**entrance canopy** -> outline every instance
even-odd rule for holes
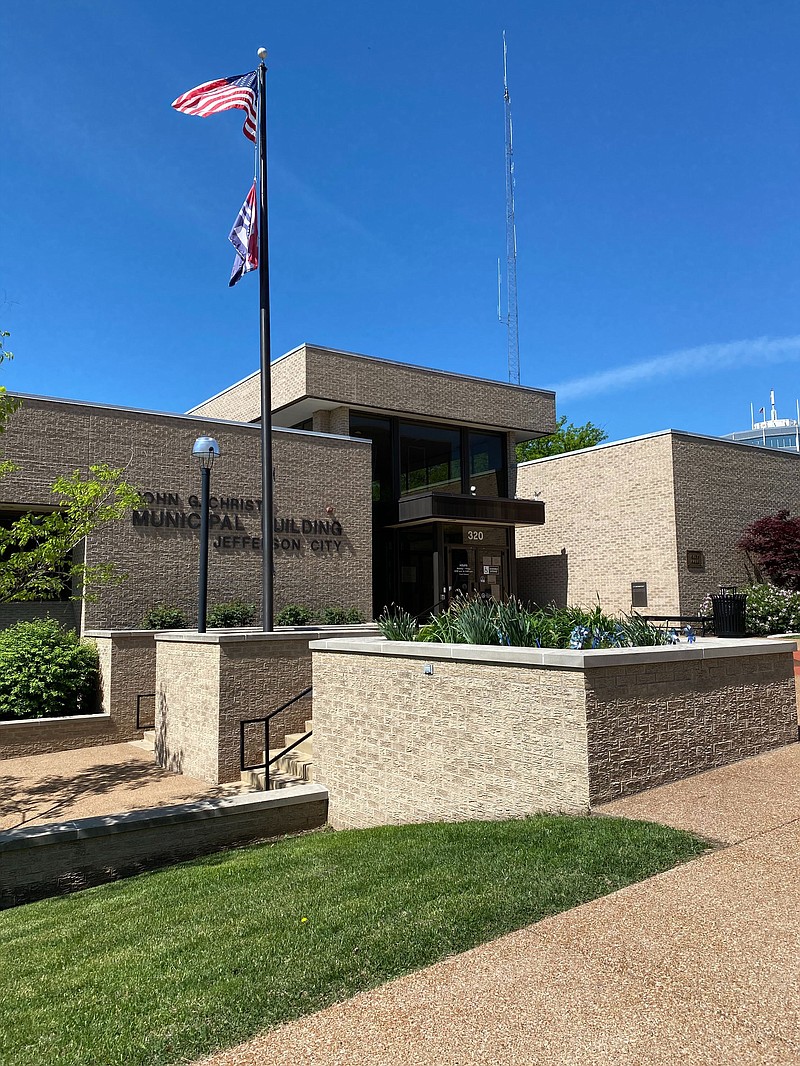
[[[436,492],[429,492],[399,499],[399,525],[405,525],[409,523],[438,521],[445,522],[479,522],[483,524],[514,525],[543,525],[545,520],[544,502],[537,500],[525,500]]]

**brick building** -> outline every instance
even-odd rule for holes
[[[520,464],[517,479],[519,494],[541,498],[547,505],[547,524],[536,530],[518,529],[516,539],[518,590],[522,596],[543,603],[594,605],[598,598],[608,611],[630,611],[633,605],[644,614],[695,614],[705,596],[722,585],[739,585],[749,580],[745,557],[734,547],[746,526],[755,520],[784,508],[800,512],[800,456],[794,452],[751,447],[717,438],[670,430]]]
[[[515,588],[514,530],[518,524],[543,522],[543,504],[515,498],[514,444],[554,430],[556,400],[552,393],[303,345],[272,365],[273,402],[275,605],[356,607],[366,619],[392,601],[422,612],[458,589],[500,596]],[[125,522],[102,528],[86,543],[86,563],[113,562],[126,578],[87,602],[6,605],[0,612],[0,624],[47,612],[86,629],[136,628],[149,609],[160,602],[180,607],[194,620],[198,557],[199,473],[190,451],[196,437],[207,434],[218,439],[223,453],[212,471],[209,604],[239,599],[260,605],[261,525],[258,372],[182,415],[27,396],[3,437],[3,456],[13,460],[17,469],[0,482],[0,508],[6,517],[53,508],[50,487],[57,475],[104,461],[122,468],[144,496],[145,506]]]

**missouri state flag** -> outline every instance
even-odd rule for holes
[[[246,114],[243,130],[244,135],[255,144],[256,138],[257,96],[257,70],[246,74],[213,80],[189,90],[177,98],[171,106],[182,113],[204,117],[229,109],[243,109]]]
[[[228,286],[234,286],[246,272],[258,269],[258,231],[256,207],[256,185],[255,180],[239,212],[229,235],[229,239],[237,252]]]

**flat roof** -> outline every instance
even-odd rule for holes
[[[665,429],[614,441],[608,441],[589,447],[528,460],[517,465],[520,467],[567,459],[571,456],[599,450],[617,447],[669,435],[685,438],[715,443],[719,445],[737,448],[746,448],[752,450],[755,446],[745,441],[735,441],[728,438],[674,429]],[[764,453],[792,457],[796,459],[800,458],[800,453],[787,449],[780,449],[760,446],[759,450]]]
[[[9,391],[8,396],[24,401],[32,401],[42,403],[74,406],[108,412],[195,422],[201,424],[215,424],[240,429],[245,429],[254,434],[260,434],[260,426],[251,422],[238,421],[210,416],[171,412],[63,398]],[[278,426],[272,426],[273,432],[298,434],[329,439],[336,439],[370,445],[370,442],[357,437]]]

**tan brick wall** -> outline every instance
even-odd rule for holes
[[[304,388],[306,395],[338,401],[344,406],[367,407],[419,415],[442,421],[459,421],[501,428],[527,430],[535,434],[552,432],[555,427],[555,404],[553,394],[492,381],[466,378],[459,375],[326,349],[306,347],[305,382],[297,370],[294,356],[278,361],[273,368],[276,396],[280,393],[282,374],[291,377],[291,385],[287,384],[286,393],[288,398],[292,388]],[[303,394],[298,391],[292,400]]]
[[[331,823],[336,827],[359,827],[410,822],[512,817],[543,810],[581,812],[588,808],[583,675],[574,671],[521,669],[480,663],[435,661],[433,677],[423,675],[424,659],[370,655],[314,652],[314,726],[315,780],[329,788]]]
[[[261,406],[260,395],[260,372],[257,371],[244,379],[194,407],[187,413],[214,419],[225,419],[240,422],[249,422],[260,421]]]
[[[97,648],[100,668],[100,714],[0,723],[0,759],[13,758],[108,744],[115,744],[142,737],[142,731],[136,729],[136,694],[155,691],[155,645],[152,632],[120,633],[90,638]],[[143,715],[152,711],[153,699],[142,703]]]
[[[177,494],[178,505],[150,504],[147,509],[188,512],[197,511],[188,499],[199,494],[199,473],[191,455],[192,442],[205,431],[219,439],[223,455],[212,471],[211,496],[260,500],[259,428],[189,418],[27,398],[2,438],[3,456],[13,459],[19,469],[0,482],[0,507],[53,506],[49,487],[58,473],[86,468],[90,462],[107,462],[125,467],[127,478],[144,492]],[[275,607],[300,602],[315,606],[357,607],[368,618],[371,611],[371,464],[370,443],[276,430],[273,437],[276,519],[340,521],[343,534],[311,536],[288,535],[288,548],[278,547],[275,553]],[[161,601],[179,607],[195,622],[199,537],[193,529],[135,527],[130,518],[98,531],[88,543],[87,563],[112,562],[128,577],[120,584],[100,591],[95,602],[86,603],[84,627],[98,629],[138,628],[146,611]],[[209,566],[209,605],[238,598],[260,606],[261,555],[250,546],[213,547],[220,532],[241,537],[260,537],[260,514],[255,509],[239,512],[217,510],[219,520],[226,515],[242,528],[225,532],[213,526]],[[327,549],[313,544],[330,540]],[[331,543],[340,540],[339,552]]]
[[[311,685],[311,656],[309,642],[320,637],[348,636],[360,630],[326,627],[310,633],[287,632],[285,636],[251,634],[244,638],[216,638],[212,634],[186,639],[162,634],[157,637],[156,683],[159,696],[156,744],[158,764],[214,784],[240,780],[240,721],[267,715]],[[313,701],[309,695],[274,719],[270,728],[270,743],[273,748],[283,747],[285,733],[305,732],[305,722],[313,715]],[[263,751],[263,726],[254,725],[246,730],[246,758],[250,764],[261,760]],[[369,635],[377,631],[371,628],[360,631]]]
[[[689,660],[586,671],[590,797],[593,804],[673,781],[797,741],[797,713],[791,652],[784,655],[757,655],[718,659]]]
[[[520,595],[540,603],[595,605],[598,595],[604,609],[613,612],[631,610],[631,582],[648,582],[648,613],[659,614],[678,609],[678,584],[675,569],[676,540],[671,437],[666,434],[613,446],[592,449],[519,465],[517,479],[517,495],[527,498],[539,491],[545,504],[545,524],[540,527],[519,527],[516,532],[517,569]]]
[[[46,719],[0,722],[0,760],[37,755],[92,746],[120,743],[131,738],[130,733],[122,729],[107,714],[98,714]]]
[[[220,658],[218,645],[210,643],[184,643],[158,639],[156,643],[156,730],[155,751],[158,764],[167,769],[213,783],[218,782],[219,752]]]
[[[305,397],[335,402],[344,407],[364,407],[421,416],[443,422],[455,421],[511,429],[538,435],[553,432],[555,428],[555,400],[551,393],[482,379],[466,378],[460,375],[324,348],[302,346],[272,363],[272,408],[276,411]],[[260,418],[259,379],[256,374],[193,409],[192,413],[251,422]],[[348,432],[347,428],[335,430],[331,424],[331,432]]]
[[[102,709],[112,717],[118,725],[132,736],[142,735],[136,731],[137,696],[156,693],[156,646],[153,631],[126,632],[118,631],[102,635],[98,633],[87,633],[87,638],[97,647],[100,660]],[[152,720],[155,697],[149,697],[140,701],[142,721]]]
[[[787,508],[794,514],[800,513],[800,456],[794,453],[699,438],[676,433],[672,438],[677,530],[677,560],[681,608],[684,613],[695,613],[707,592],[717,592],[719,585],[740,585],[748,582],[746,557],[734,547],[747,526],[757,519]],[[704,571],[690,571],[687,566],[686,550],[702,550],[705,556]]]
[[[784,508],[800,513],[800,457],[793,453],[754,447],[674,431],[520,465],[518,469],[518,495],[526,497],[540,490],[547,509],[544,527],[517,529],[519,594],[543,602],[592,604],[598,592],[603,606],[615,610],[630,610],[630,582],[647,581],[648,605],[643,614],[696,613],[707,593],[717,591],[718,586],[748,582],[746,559],[734,546],[746,527],[754,520]],[[688,570],[688,550],[703,551],[706,561],[703,570]]]
[[[587,653],[432,645],[428,652],[434,675],[424,676],[425,658],[412,646],[388,644],[359,652],[356,642],[320,644],[313,649],[315,779],[330,790],[330,822],[337,827],[517,816],[540,810],[575,812],[596,803],[739,760],[797,740],[796,707],[791,647],[711,641],[696,646]]]

